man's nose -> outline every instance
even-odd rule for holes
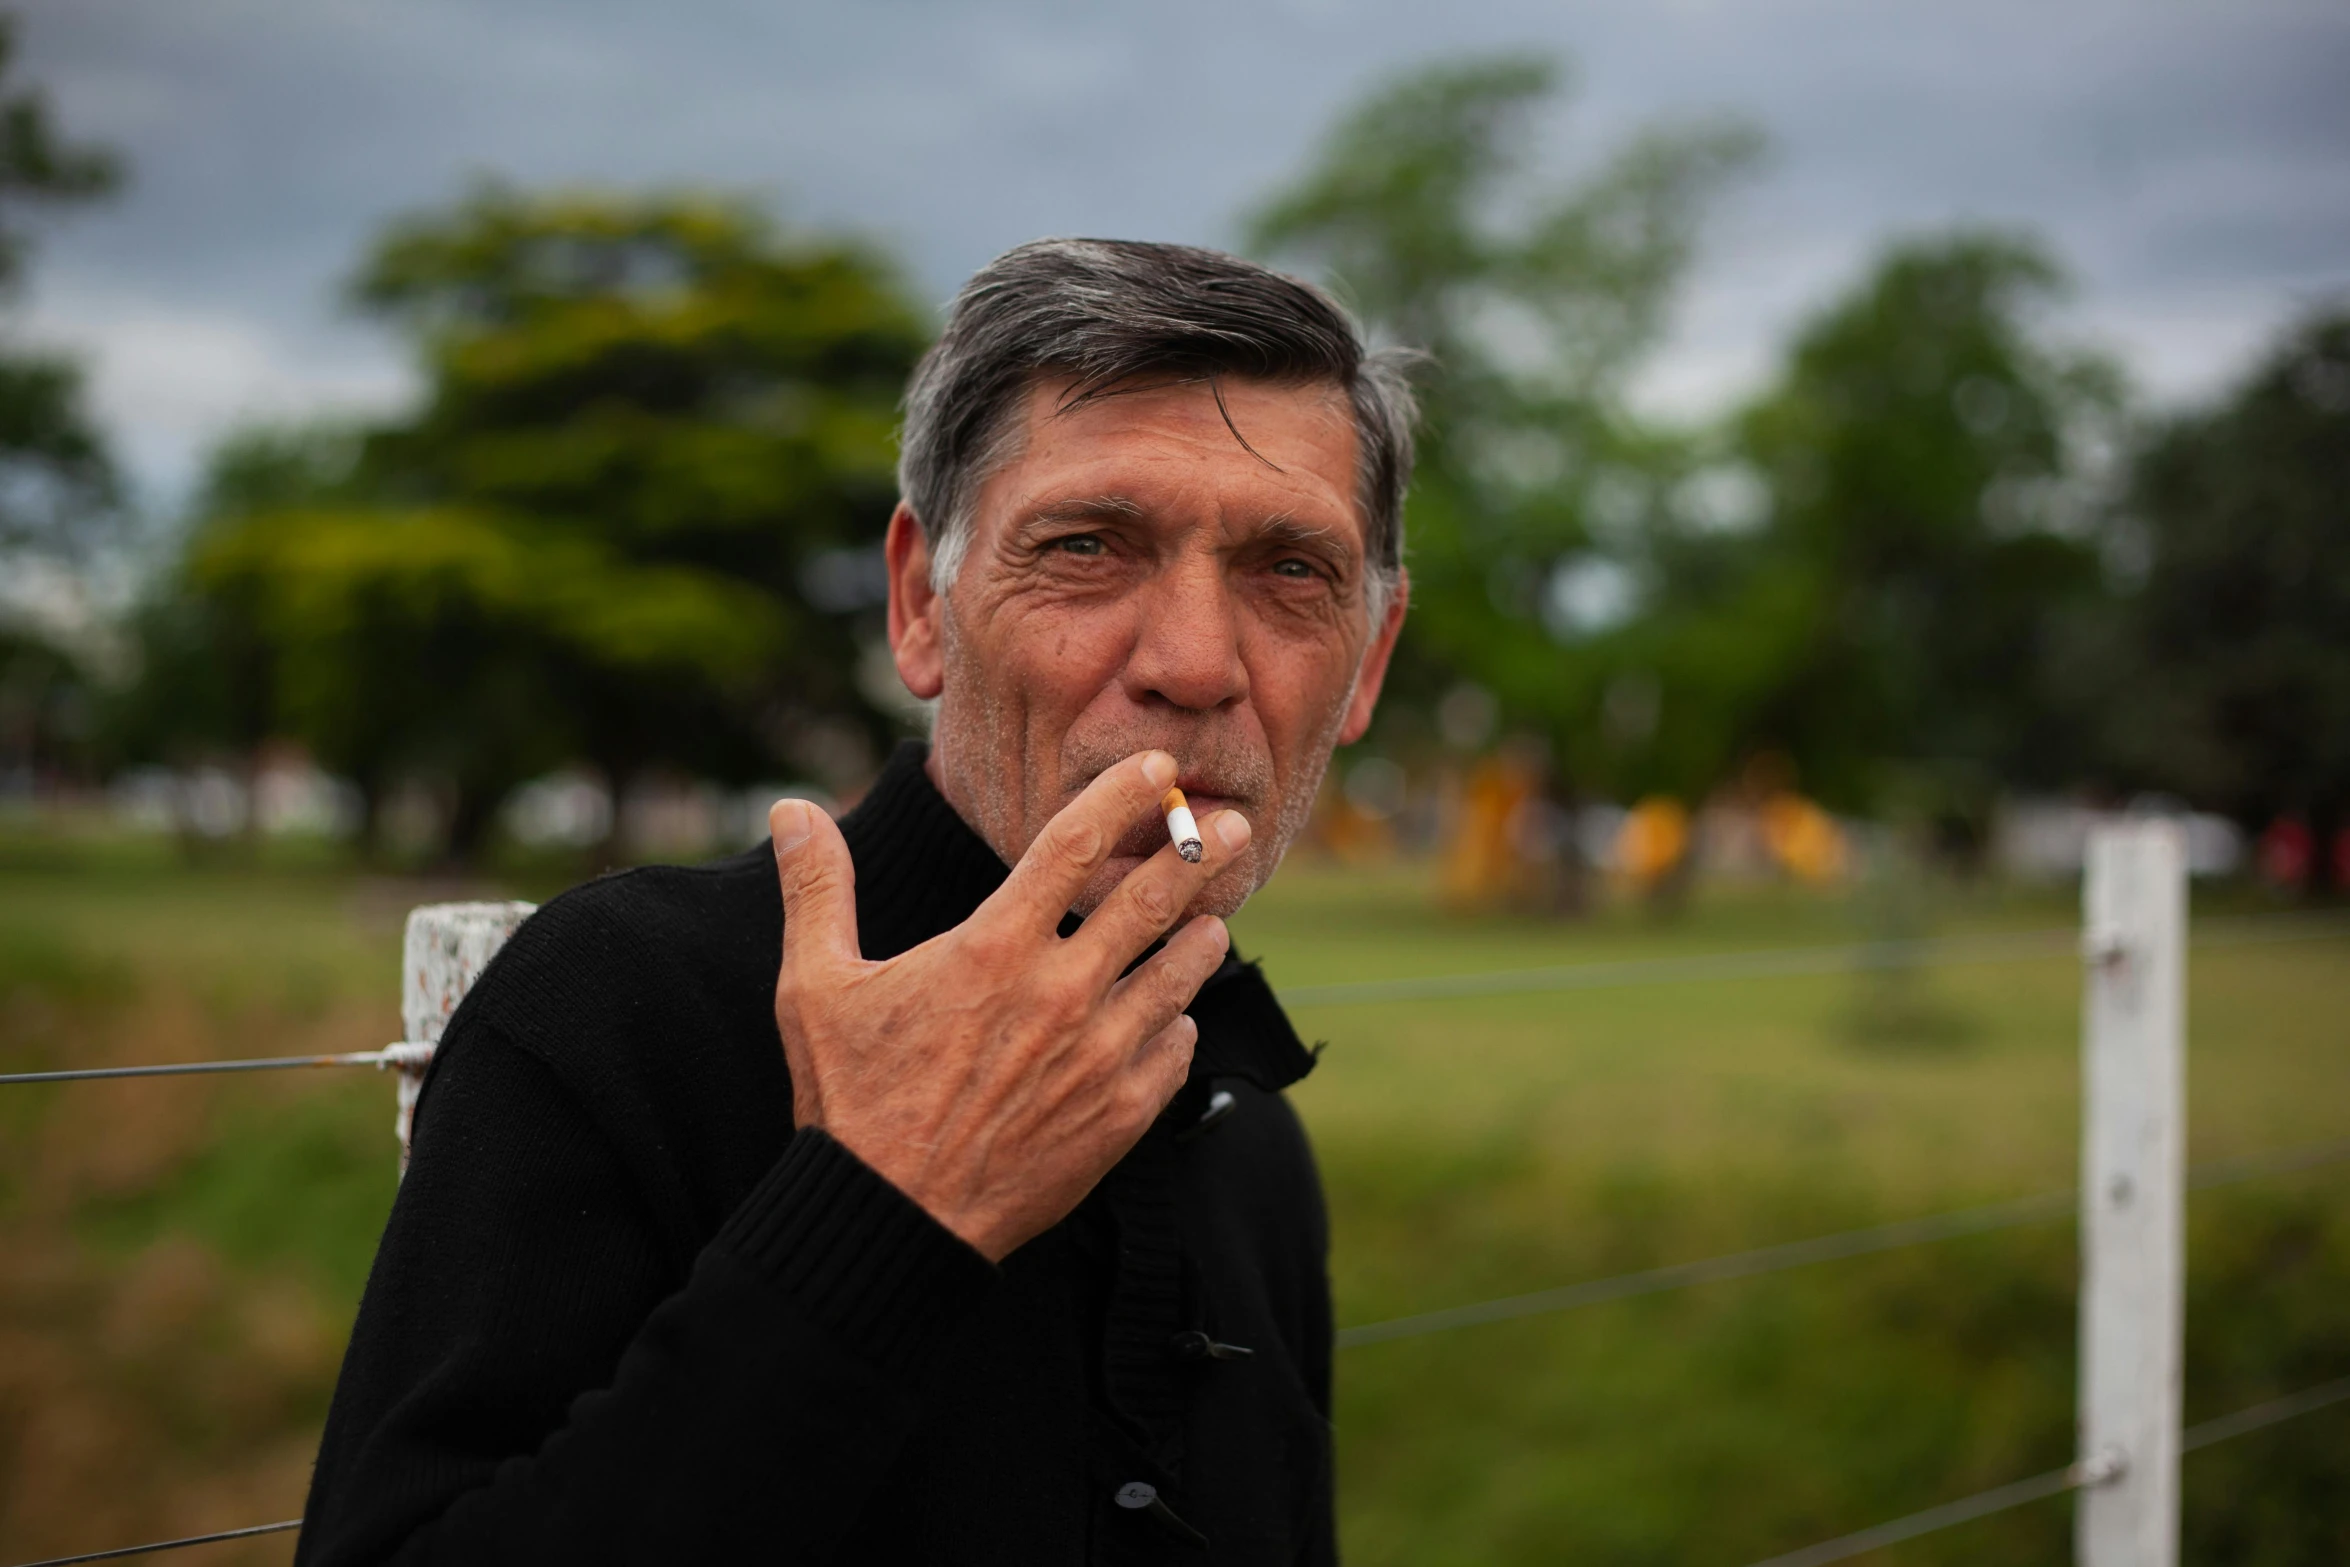
[[[1180,709],[1205,712],[1240,701],[1248,694],[1248,674],[1240,652],[1238,618],[1219,562],[1195,557],[1157,574],[1144,589],[1137,637],[1124,673],[1128,697],[1142,705],[1167,704]]]

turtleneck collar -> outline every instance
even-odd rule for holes
[[[865,798],[839,822],[856,868],[859,937],[862,953],[871,960],[892,957],[961,923],[1008,877],[1008,868],[937,790],[925,771],[926,745],[910,741],[900,744]],[[1275,1092],[1303,1077],[1313,1064],[1257,966],[1230,955],[1187,1009],[1201,1028],[1191,1076],[1195,1082],[1223,1076],[1239,1076]]]
[[[856,868],[859,939],[864,956],[876,960],[892,957],[961,923],[1007,879],[1009,869],[942,796],[925,773],[926,745],[911,741],[900,743],[866,797],[839,821]]]

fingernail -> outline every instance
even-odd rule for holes
[[[1252,834],[1251,824],[1243,814],[1235,810],[1228,810],[1217,813],[1214,829],[1226,849],[1237,850],[1248,843]]]
[[[812,806],[807,802],[794,799],[780,799],[771,806],[769,816],[771,835],[775,852],[780,855],[797,847],[809,837],[812,831]]]
[[[1145,754],[1142,765],[1147,780],[1156,788],[1164,788],[1172,783],[1177,773],[1177,764],[1170,755],[1162,751],[1152,751]]]

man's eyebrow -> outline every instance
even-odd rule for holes
[[[1027,515],[1030,522],[1047,524],[1116,518],[1126,520],[1139,519],[1145,515],[1145,508],[1132,498],[1115,493],[1090,496],[1059,498],[1033,507]]]
[[[1320,548],[1337,554],[1351,562],[1357,553],[1357,546],[1342,530],[1308,523],[1288,514],[1280,514],[1266,520],[1256,531],[1256,538],[1273,544]]]

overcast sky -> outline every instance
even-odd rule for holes
[[[1524,47],[1573,58],[1578,95],[1549,132],[1562,173],[1649,120],[1731,111],[1771,137],[1771,163],[1722,208],[1644,395],[1675,412],[1706,412],[1754,386],[1804,312],[1854,278],[1887,235],[1965,220],[2031,225],[2050,238],[2080,280],[2066,329],[2118,350],[2150,396],[2188,399],[2225,382],[2297,308],[2350,284],[2350,6],[2339,0],[1583,0],[1157,0],[834,0],[37,0],[21,28],[30,75],[47,84],[68,128],[125,150],[134,180],[123,198],[52,228],[36,261],[31,327],[90,356],[101,410],[152,502],[175,495],[209,440],[236,421],[396,403],[410,383],[394,346],[338,313],[335,289],[386,215],[446,200],[482,170],[529,182],[697,182],[761,194],[791,219],[861,229],[895,250],[933,301],[1000,248],[1048,232],[1230,243],[1238,212],[1301,166],[1335,109],[1389,72],[1432,57]]]

